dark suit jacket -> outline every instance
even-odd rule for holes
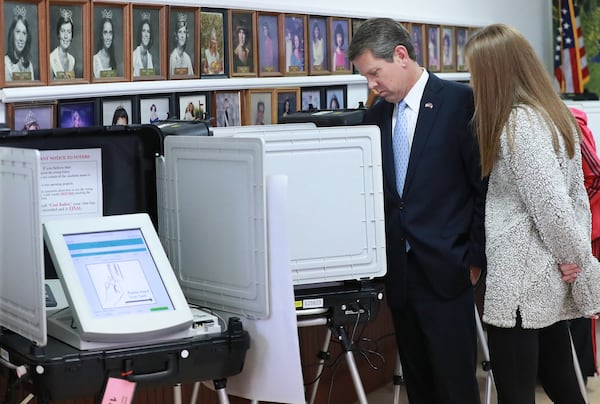
[[[441,79],[430,73],[422,98],[410,155],[403,196],[399,196],[395,184],[394,160],[391,141],[392,127],[391,121],[394,105],[381,99],[365,113],[365,123],[377,124],[381,130],[388,271],[386,278],[388,304],[393,308],[398,307],[405,301],[406,260],[405,239],[409,242],[414,257],[435,294],[443,298],[453,298],[471,287],[469,276],[469,265],[485,268],[484,233],[484,211],[486,182],[481,180],[478,145],[470,127],[470,121],[474,112],[472,89],[466,85]]]

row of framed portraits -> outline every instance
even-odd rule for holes
[[[216,77],[345,74],[354,72],[346,54],[353,32],[365,20],[338,17],[193,7],[77,0],[0,0],[0,15],[5,27],[0,33],[4,56],[0,61],[6,73],[0,87],[36,85]],[[462,51],[471,28],[411,23],[405,23],[412,33],[421,63],[433,71],[461,71],[465,69]]]
[[[204,120],[217,127],[268,124],[278,123],[282,116],[302,110],[342,109],[347,108],[347,86],[342,86],[250,89],[237,91],[220,91],[129,96],[123,97],[108,97],[88,99],[62,100],[47,102],[6,103],[7,126],[16,131],[41,129],[140,124],[153,124],[165,119]]]

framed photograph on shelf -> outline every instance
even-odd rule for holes
[[[7,122],[11,129],[19,131],[24,130],[34,130],[55,128],[56,102],[25,102],[21,103],[7,103]]]
[[[434,72],[438,72],[441,71],[440,50],[440,26],[434,25],[427,25],[427,69],[428,69]]]
[[[246,98],[247,96],[246,104],[249,108],[246,108],[246,116],[243,125],[262,125],[274,123],[273,114],[273,89],[251,89],[246,92]]]
[[[442,71],[447,72],[452,72],[456,71],[455,44],[455,38],[454,27],[450,26],[441,26],[441,36],[442,50],[441,55]]]
[[[2,61],[5,72],[4,87],[16,86],[32,86],[46,84],[48,68],[46,46],[46,15],[45,2],[41,0],[6,1],[2,2],[3,10],[3,39],[5,55]]]
[[[346,18],[336,18],[332,17],[330,20],[330,40],[331,48],[330,46],[331,60],[331,72],[336,74],[347,73],[351,73],[350,63],[346,55],[347,48],[350,40],[350,19]]]
[[[237,76],[245,76],[252,77],[257,75],[256,68],[256,57],[255,53],[256,47],[256,20],[255,22],[256,15],[254,11],[237,11],[230,10],[230,45],[229,49],[230,53],[230,74],[232,77]]]
[[[275,91],[276,109],[276,118],[275,123],[279,123],[280,119],[284,116],[298,111],[300,103],[300,88],[279,88]]]
[[[225,27],[228,27],[228,14],[226,10],[220,9],[202,8],[200,17],[201,21],[200,25],[201,59],[201,77],[226,77],[229,71],[228,56],[225,46],[228,42],[228,32]]]
[[[135,117],[133,115],[133,107],[132,99],[129,97],[109,97],[107,98],[102,98],[101,101],[102,125],[106,126],[119,125],[128,125],[136,121]]]
[[[89,24],[84,24],[83,21],[89,21],[89,2],[82,0],[50,0],[47,20],[49,24],[47,28],[48,33],[49,51],[48,61],[49,67],[49,84],[89,83],[90,79],[90,66],[89,49],[90,37]]]
[[[170,79],[176,79],[195,78],[199,77],[199,55],[200,51],[199,30],[199,8],[189,7],[175,7],[171,6],[169,9],[169,31],[168,35],[169,49],[169,62],[168,66]]]
[[[161,120],[165,120],[172,116],[172,96],[167,94],[158,94],[150,96],[140,96],[137,103],[139,110],[137,115],[140,121],[135,123],[148,124],[155,124]]]
[[[214,103],[212,108],[213,112],[212,116],[216,120],[210,123],[217,127],[238,126],[242,126],[242,101],[240,91],[216,91],[214,94]]]
[[[131,38],[132,60],[131,64],[132,68],[132,75],[134,80],[157,80],[166,78],[166,58],[162,56],[166,55],[166,45],[164,28],[166,25],[166,6],[146,6],[132,5],[132,33]]]
[[[346,108],[347,90],[347,86],[330,86],[325,88],[325,92],[326,108],[327,110],[344,109]]]
[[[466,43],[468,39],[469,30],[465,27],[456,27],[455,30],[456,54],[456,68],[458,72],[463,72],[467,71],[465,56],[464,52]]]
[[[287,14],[284,16],[283,29],[284,45],[285,65],[284,73],[287,75],[306,75],[308,71],[305,58],[306,52],[306,23],[307,19],[305,15],[293,15]]]
[[[202,120],[209,119],[210,115],[210,97],[208,92],[199,92],[197,93],[178,94],[178,110],[177,108],[179,120]]]
[[[97,99],[91,99],[89,100],[60,100],[58,103],[58,127],[63,128],[88,127],[97,125],[98,107]]]
[[[357,18],[353,18],[352,20],[351,18],[351,35],[353,36],[354,34],[359,28],[366,20],[366,19]],[[355,67],[356,66],[352,65],[352,69],[353,73],[357,74],[359,73]]]
[[[416,60],[421,67],[426,67],[426,53],[425,28],[424,24],[416,23],[411,23],[409,29],[411,36],[416,56]]]
[[[130,43],[129,36],[131,31],[129,25],[129,8],[127,4],[109,3],[99,3],[93,2],[92,30],[92,41],[93,45],[92,50],[93,54],[92,59],[92,78],[94,82],[123,81],[131,80],[131,62],[128,43]]]
[[[280,23],[280,15],[273,13],[259,13],[257,18],[258,36],[258,54],[259,76],[281,76],[280,51],[279,41]]]
[[[314,75],[325,74],[329,73],[329,42],[328,37],[329,17],[315,16],[310,16],[308,21],[309,51],[309,74]]]
[[[323,90],[319,87],[301,87],[301,110],[304,111],[321,110],[321,102]]]

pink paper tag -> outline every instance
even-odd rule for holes
[[[132,404],[136,383],[124,379],[109,377],[101,404]]]

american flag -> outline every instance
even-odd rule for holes
[[[584,92],[584,85],[588,82],[590,78],[585,51],[584,42],[579,16],[579,10],[572,0],[559,0],[560,4],[558,19],[558,34],[556,39],[555,58],[554,69],[555,67],[555,75],[562,93],[575,93],[579,94]]]

